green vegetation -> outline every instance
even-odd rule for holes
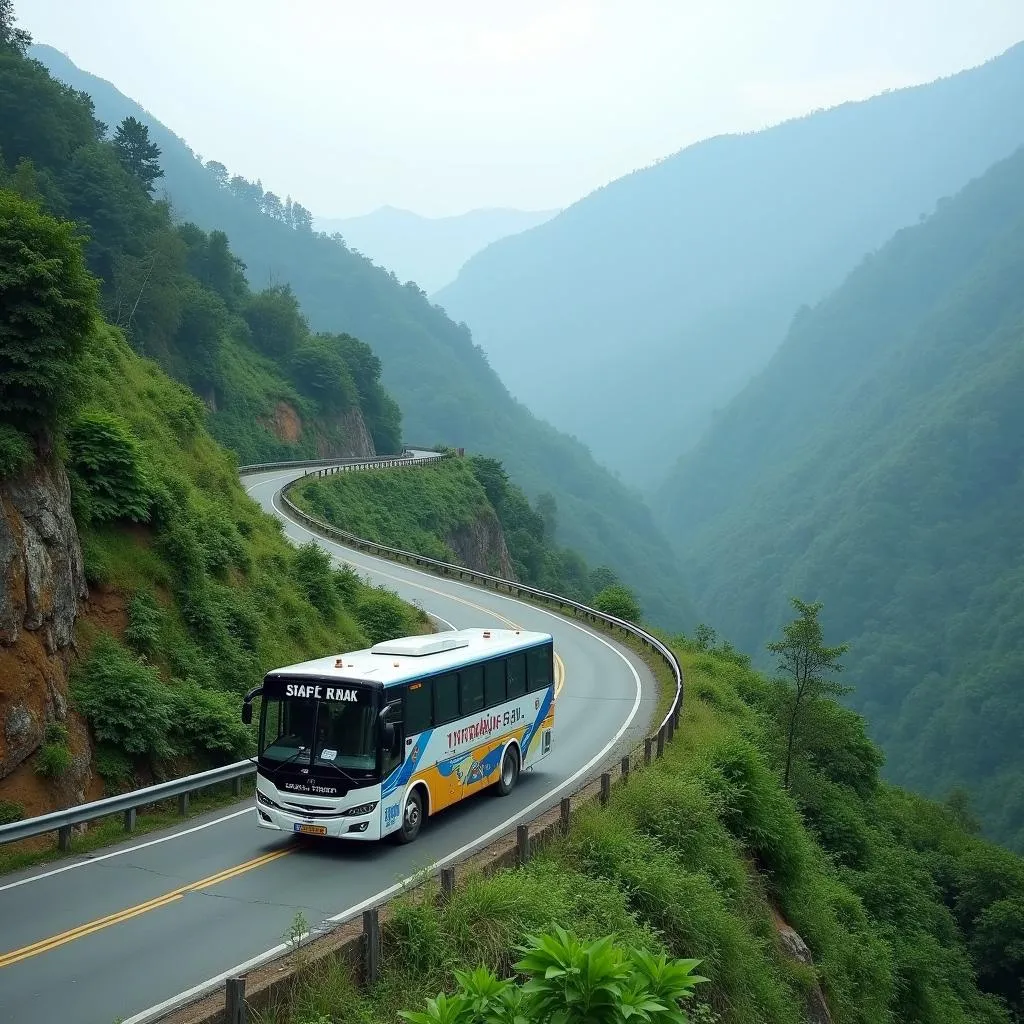
[[[568,837],[554,839],[524,867],[487,878],[471,874],[446,904],[433,883],[396,901],[385,931],[384,974],[372,991],[358,992],[344,967],[317,967],[301,981],[291,1006],[261,1014],[261,1024],[316,1024],[394,1020],[401,1010],[432,1013],[427,1002],[441,991],[457,998],[434,1006],[459,1007],[459,972],[483,967],[501,979],[515,972],[514,947],[529,935],[568,927],[584,944],[614,933],[621,946],[656,956],[699,958],[702,983],[684,1009],[693,1021],[800,1023],[818,984],[836,1024],[1002,1024],[1022,1019],[1024,860],[966,831],[959,811],[901,791],[879,780],[880,753],[866,737],[860,717],[818,692],[809,697],[819,729],[807,730],[793,755],[791,788],[782,787],[790,687],[757,674],[745,658],[704,628],[699,636],[669,638],[685,666],[688,693],[678,737],[650,768],[633,771],[627,784],[614,787],[608,808],[593,804],[576,809]],[[813,968],[783,956],[776,930],[780,916],[800,934],[814,956]]]
[[[281,534],[279,522],[258,509],[244,494],[233,462],[204,430],[201,401],[152,363],[133,354],[120,331],[100,322],[94,288],[82,267],[82,247],[66,223],[58,222],[10,191],[0,190],[7,245],[0,270],[5,291],[0,336],[8,337],[25,316],[39,324],[57,324],[59,315],[74,315],[68,326],[41,335],[47,346],[32,375],[4,385],[1,416],[9,426],[29,425],[35,447],[50,438],[65,454],[89,584],[123,594],[130,621],[120,640],[80,618],[80,660],[73,668],[71,693],[101,749],[98,765],[107,782],[128,785],[147,775],[235,759],[251,752],[251,732],[238,721],[238,699],[270,666],[303,659],[309,652],[360,647],[375,639],[423,628],[423,618],[391,594],[364,585],[351,570],[339,570],[313,545],[296,552]],[[51,728],[36,763],[42,775],[59,775],[71,765],[66,735]],[[53,286],[18,288],[42,275],[45,267]],[[20,306],[7,295],[28,296]]]
[[[577,551],[591,564],[607,563],[639,597],[649,619],[671,629],[689,628],[698,620],[686,594],[685,580],[666,540],[643,501],[594,460],[584,444],[537,419],[512,396],[465,325],[454,322],[412,282],[402,283],[393,273],[346,247],[342,241],[311,229],[310,213],[292,199],[267,193],[260,184],[232,173],[215,159],[204,162],[159,121],[104,81],[81,71],[56,50],[40,45],[31,50],[56,76],[93,97],[98,116],[113,126],[131,115],[148,126],[150,138],[159,146],[163,175],[157,186],[171,198],[176,215],[212,233],[224,232],[244,264],[252,288],[263,289],[288,281],[313,331],[336,337],[346,331],[371,346],[381,365],[380,382],[401,406],[403,438],[411,443],[467,445],[500,459],[511,477],[535,503],[543,493],[557,493],[560,516],[560,542]],[[210,423],[215,435],[248,462],[258,450],[251,439],[256,418],[272,417],[273,401],[263,399],[281,385],[272,365],[236,353],[242,343],[229,339],[221,357],[225,382]],[[537,358],[529,357],[529,372],[539,379],[549,379],[567,402],[578,386],[552,366],[550,346]],[[604,405],[604,416],[626,439],[632,436],[618,425],[638,411],[617,398]],[[278,453],[273,436],[260,431],[260,458],[296,457]],[[3,134],[8,109],[0,105],[0,146],[12,162]],[[522,334],[523,345],[537,333],[533,326]],[[382,441],[376,441],[379,452],[394,450]],[[279,445],[297,454],[302,446]],[[632,335],[628,326],[618,340]]]
[[[1024,516],[1024,440],[1024,192],[1024,150],[1019,150],[871,256],[826,300],[800,314],[773,362],[720,417],[699,448],[680,463],[663,496],[663,513],[689,563],[687,575],[709,620],[745,650],[761,650],[795,592],[826,603],[835,633],[851,642],[845,661],[853,706],[864,714],[887,757],[888,777],[941,800],[959,787],[968,790],[988,835],[1024,852],[1024,699]]]
[[[1011,112],[1024,106],[1024,42],[985,64],[936,81],[821,110],[761,130],[706,138],[651,165],[607,183],[530,231],[497,240],[466,261],[456,280],[432,296],[455,321],[465,321],[507,387],[536,414],[585,442],[598,460],[634,486],[653,491],[665,475],[664,459],[689,449],[742,387],[769,362],[800,304],[815,302],[838,284],[859,260],[1024,142],[1024,121]],[[698,497],[703,481],[697,477],[677,498],[683,504]],[[413,406],[394,386],[408,415]],[[488,439],[486,450],[505,457]]]
[[[404,471],[364,471],[304,481],[292,489],[289,496],[298,506],[341,529],[373,541],[457,564],[468,564],[457,551],[459,534],[473,526],[501,526],[514,574],[519,581],[585,603],[601,597],[630,613],[628,617],[639,621],[640,608],[635,597],[605,565],[591,571],[578,553],[555,543],[557,507],[554,497],[543,494],[533,507],[522,490],[512,483],[499,460],[477,454],[463,458],[454,458]],[[491,564],[471,566],[500,576],[503,572],[497,543],[488,553]]]
[[[96,286],[85,267],[100,281],[102,315],[123,331],[135,352],[148,356],[204,398],[209,431],[246,461],[361,453],[361,424],[348,413],[361,415],[378,452],[397,452],[401,442],[399,409],[380,384],[380,363],[366,345],[347,334],[312,332],[289,286],[250,291],[244,265],[231,251],[223,231],[204,232],[192,223],[173,223],[169,204],[153,197],[163,175],[160,147],[150,138],[148,126],[134,116],[122,119],[109,140],[88,96],[56,83],[39,62],[25,58],[23,41],[0,46],[0,185],[14,193],[0,210],[0,258],[5,266],[2,287],[22,313],[7,320],[0,342],[1,409],[45,412],[39,399],[44,392],[52,403],[70,401],[72,380],[54,378],[69,365],[53,347],[81,345],[92,327],[83,317]],[[75,222],[87,237],[85,265],[63,266],[60,281],[37,261],[13,259],[17,245],[38,253],[62,242],[39,232],[73,232],[73,225],[49,218],[24,226],[32,237],[14,236],[9,229],[10,207],[19,198],[37,203],[46,213]],[[46,324],[31,317],[42,288],[60,287],[67,301]],[[0,437],[0,470],[24,463],[14,437]],[[12,13],[9,3],[2,15],[5,33],[11,35]],[[23,279],[9,276],[15,263]]]

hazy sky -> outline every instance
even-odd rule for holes
[[[1024,38],[1024,0],[464,0],[14,0],[21,26],[138,101],[203,155],[302,203],[321,216],[351,216],[389,203],[435,217],[491,205],[543,209],[565,206],[594,188],[711,134],[758,128],[813,109],[946,75],[984,61]]]

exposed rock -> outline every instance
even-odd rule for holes
[[[353,408],[338,416],[335,422],[340,429],[342,439],[341,443],[329,442],[322,438],[318,441],[318,453],[320,458],[372,458],[376,453],[372,438],[367,428],[361,412],[358,408]]]
[[[511,580],[517,580],[501,526],[493,510],[487,508],[486,513],[468,525],[460,527],[445,537],[445,541],[456,555],[459,562],[467,567]]]
[[[773,907],[773,918],[783,954],[813,970],[814,964],[811,952],[802,938],[782,917]],[[823,992],[816,981],[806,994],[805,1017],[807,1024],[832,1024],[832,1019]]]
[[[69,480],[60,464],[43,461],[17,477],[0,482],[0,780],[8,776],[36,751],[44,738],[47,721],[63,720],[68,717],[67,672],[79,602],[87,592],[81,548],[71,509]]]
[[[279,440],[289,443],[296,443],[302,435],[303,426],[302,421],[297,412],[290,404],[280,400],[276,405],[270,421],[260,417],[258,422],[272,431]]]

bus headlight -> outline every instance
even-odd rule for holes
[[[258,802],[270,807],[281,809],[279,805],[272,800],[257,788],[256,794]]]
[[[344,816],[359,816],[371,813],[377,807],[378,801],[367,803],[348,809],[343,812]]]

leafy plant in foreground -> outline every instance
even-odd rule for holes
[[[700,961],[689,959],[672,960],[642,950],[622,948],[611,935],[586,943],[556,924],[552,933],[529,937],[526,945],[514,947],[525,955],[514,967],[528,979],[520,986],[512,979],[500,980],[488,969],[481,966],[470,972],[456,970],[457,993],[427,999],[426,1011],[400,1011],[400,1015],[411,1024],[468,1024],[485,1021],[489,1024],[624,1024],[627,1020],[645,1024],[685,1024],[689,1019],[679,1002],[690,997],[696,985],[708,980],[692,973]]]

